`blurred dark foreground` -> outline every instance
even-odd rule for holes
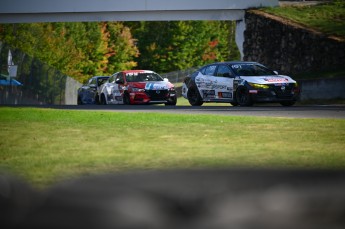
[[[45,228],[49,229],[78,228],[117,229],[225,229],[234,228],[238,229],[261,228],[269,229],[300,228],[325,229],[345,228],[345,171],[287,170],[270,170],[230,169],[228,170],[182,170],[137,172],[122,174],[116,174],[98,175],[71,180],[56,185],[44,191],[35,190],[25,183],[5,174],[0,175],[0,228]]]

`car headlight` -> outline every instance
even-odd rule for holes
[[[267,85],[263,84],[249,83],[250,86],[257,89],[267,89],[270,87]]]
[[[293,84],[294,88],[293,89],[294,93],[300,93],[300,89],[298,83],[297,82]]]
[[[140,88],[136,88],[135,87],[131,88],[131,91],[134,92],[144,92],[145,90]]]

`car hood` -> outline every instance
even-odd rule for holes
[[[251,83],[264,84],[269,84],[286,83],[295,83],[297,82],[288,76],[282,75],[270,75],[268,76],[240,76],[240,78],[246,81]]]
[[[172,88],[173,86],[170,82],[162,81],[150,81],[146,82],[133,82],[129,83],[132,87],[141,88],[139,89],[154,90],[166,90]]]

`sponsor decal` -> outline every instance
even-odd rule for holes
[[[136,76],[140,74],[137,72],[130,72],[125,74],[127,75],[125,76]]]
[[[215,96],[215,90],[203,90],[202,93],[204,98],[214,98]]]
[[[198,88],[205,88],[206,86],[206,84],[202,82],[203,83],[198,83],[200,82],[196,83],[196,84]]]
[[[265,81],[270,82],[288,82],[289,80],[285,78],[264,78]]]
[[[227,88],[227,86],[225,85],[212,85],[212,87],[210,88],[215,89],[222,90]]]
[[[145,88],[147,90],[163,90],[168,89],[168,88],[167,84],[163,83],[146,83]]]
[[[258,90],[249,90],[249,93],[252,94],[257,94],[258,92]]]
[[[224,92],[220,93],[222,98],[232,98],[232,93],[227,92]]]

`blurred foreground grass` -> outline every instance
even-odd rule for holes
[[[187,168],[247,167],[300,168],[329,168],[333,169],[345,168],[345,120],[325,119],[304,119],[199,115],[166,114],[148,113],[124,113],[97,111],[80,111],[27,108],[14,108],[0,107],[0,168],[22,177],[37,186],[46,186],[58,180],[76,176],[108,172],[120,172],[132,170]]]

